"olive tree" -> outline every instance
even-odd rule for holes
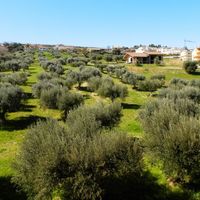
[[[98,125],[92,113],[85,113],[83,109],[82,115],[73,115],[73,111],[69,113],[69,117],[72,118],[73,124],[67,122],[67,126],[61,125],[56,121],[48,120],[45,122],[39,122],[30,128],[25,136],[19,155],[16,160],[14,167],[16,172],[13,181],[21,187],[27,194],[29,198],[44,200],[49,200],[56,196],[62,199],[97,200],[103,199],[110,191],[110,187],[113,187],[117,183],[130,176],[134,179],[134,177],[141,177],[142,169],[142,160],[143,150],[139,140],[124,133],[114,132],[100,130]],[[114,193],[113,198],[117,195]],[[92,134],[86,134],[90,132]]]
[[[70,110],[74,109],[81,105],[83,103],[84,99],[82,95],[78,93],[62,91],[62,92],[58,99],[57,100],[57,104],[56,104],[59,110],[60,110],[64,113],[62,113],[62,118],[65,120],[66,119],[68,114]]]
[[[113,56],[111,54],[107,54],[104,56],[104,60],[108,62],[112,62],[113,60]]]
[[[75,110],[69,114],[67,119],[68,123],[75,127],[78,127],[77,122],[78,121],[80,122],[83,117],[84,119],[84,116],[92,116],[97,123],[98,124],[98,128],[108,128],[110,129],[116,126],[117,126],[120,121],[122,114],[122,108],[120,103],[116,102],[115,102],[111,104],[106,104],[101,102],[91,107],[86,106],[82,106]],[[77,118],[77,120],[73,120],[76,118]],[[83,119],[83,123],[85,123],[84,121]],[[95,127],[97,127],[96,124]],[[80,117],[81,119],[78,118]]]
[[[26,83],[28,74],[26,73],[15,72],[15,73],[10,74],[2,76],[1,80],[0,81],[10,83],[14,85],[24,85]]]
[[[192,183],[199,184],[200,176],[200,172],[199,168],[200,164],[200,136],[199,138],[200,123],[199,119],[200,113],[199,103],[196,98],[188,98],[187,94],[185,95],[185,91],[174,90],[170,92],[168,88],[168,91],[160,92],[159,99],[156,100],[147,104],[145,108],[141,111],[140,116],[141,121],[145,132],[145,140],[147,148],[152,155],[162,161],[165,172],[176,180],[180,180],[185,183]]]
[[[146,91],[153,92],[162,87],[163,87],[164,83],[165,84],[164,80],[152,79],[148,79],[150,80],[139,81],[137,84],[137,90],[142,91]]]
[[[59,84],[52,81],[50,81],[42,80],[44,81],[40,81],[33,85],[32,88],[32,92],[34,97],[39,98],[41,97],[41,94],[43,90],[48,90],[55,87],[59,87]]]
[[[198,63],[194,61],[186,61],[185,63],[184,61],[183,67],[188,74],[192,74],[195,73],[196,69],[197,71],[198,65],[197,66]]]
[[[21,67],[20,68],[20,64],[18,60],[14,59],[11,59],[13,60],[7,61],[5,62],[6,68],[13,71],[13,72],[18,71],[19,71]]]
[[[5,120],[5,115],[7,112],[16,111],[20,108],[21,102],[23,97],[23,93],[21,89],[17,86],[15,86],[8,84],[0,84],[0,122],[4,122]]]
[[[128,91],[127,87],[119,84],[115,84],[112,80],[113,79],[105,78],[107,79],[103,79],[101,84],[97,91],[97,92],[100,96],[107,97],[109,97],[113,102],[117,97],[118,99],[118,97],[123,99],[124,98],[128,95]]]
[[[132,85],[133,87],[137,87],[136,86],[139,81],[143,81],[145,80],[145,76],[138,74],[133,73],[126,70],[127,71],[122,70],[121,73],[122,73],[120,77],[121,77],[121,81],[124,83]]]
[[[40,102],[43,107],[55,109],[57,108],[57,103],[59,98],[61,94],[61,88],[57,87],[53,87],[51,88],[50,88],[46,90],[42,90],[41,93],[40,98]]]
[[[88,90],[93,92],[98,90],[98,89],[102,83],[102,78],[98,77],[93,77],[89,79],[88,82]]]
[[[83,67],[82,69],[81,67],[79,71],[69,71],[67,74],[67,79],[70,79],[74,81],[74,83],[78,83],[78,88],[80,89],[82,83],[89,80],[90,78],[95,77],[101,77],[102,75],[99,69],[92,67]]]

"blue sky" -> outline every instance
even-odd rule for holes
[[[173,46],[183,46],[183,40],[187,39],[195,41],[200,45],[200,17],[199,13],[200,5],[200,0],[0,0],[0,42],[11,42],[36,43],[61,44],[88,46],[95,46],[104,47],[116,45],[132,46],[136,44],[148,44],[152,43]]]

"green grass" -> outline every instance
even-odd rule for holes
[[[24,107],[20,111],[7,114],[7,122],[6,126],[0,127],[0,184],[4,185],[4,187],[0,188],[0,200],[1,200],[1,193],[7,194],[8,199],[23,199],[22,196],[19,196],[13,192],[13,195],[9,196],[9,190],[13,191],[13,185],[9,182],[11,177],[14,173],[11,166],[19,150],[20,144],[22,142],[27,129],[30,125],[36,122],[36,121],[45,117],[53,117],[59,119],[61,114],[58,110],[46,109],[41,108],[39,100],[31,97],[24,103]],[[132,89],[131,86],[128,86],[129,95],[123,102],[123,115],[120,123],[118,127],[119,130],[123,131],[135,136],[142,137],[143,135],[143,131],[140,123],[138,119],[138,114],[141,108],[152,98],[149,92],[140,92]],[[199,80],[200,75],[190,75],[185,73],[180,64],[176,61],[173,66],[168,59],[166,66],[145,65],[142,67],[137,67],[130,65],[126,65],[129,70],[137,73],[144,74],[147,78],[155,74],[165,74],[168,83],[173,77],[188,79],[188,80],[198,78]],[[27,85],[22,86],[24,92],[31,94],[32,90],[32,85],[36,83],[38,74],[44,70],[39,66],[38,58],[37,60],[37,53],[35,57],[35,62],[30,66],[29,71],[30,75],[28,78]],[[149,166],[150,171],[158,178],[160,184],[167,184],[166,179],[162,172],[158,166]],[[93,93],[86,92],[81,90],[81,93],[89,96],[85,103],[89,105],[93,104],[101,100],[106,100]],[[45,56],[49,59],[53,59],[53,56],[49,53],[45,52]],[[76,69],[67,65],[63,67],[67,70],[68,69]],[[115,79],[116,83],[120,80]],[[109,101],[108,99],[105,101]]]
[[[149,94],[148,92],[139,92],[134,90],[129,86],[128,88],[129,94],[128,96],[123,103],[123,107],[124,107],[123,111],[123,115],[121,121],[119,125],[120,130],[122,130],[136,136],[142,136],[143,131],[138,119],[138,112],[147,101]]]
[[[49,60],[50,60],[54,59],[54,57],[50,52],[46,51],[43,52],[43,53],[45,57]]]
[[[165,65],[161,66],[157,66],[153,64],[151,65],[144,64],[143,66],[137,67],[131,64],[127,64],[125,65],[130,71],[145,75],[148,78],[156,74],[163,74],[166,76],[166,80],[167,82],[174,78],[179,78],[191,80],[192,79],[199,79],[200,77],[200,70],[197,70],[197,71],[196,75],[188,74],[183,70],[182,65],[183,63],[177,59],[176,59],[167,60],[169,59],[165,60],[164,59]]]

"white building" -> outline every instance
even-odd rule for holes
[[[192,53],[192,59],[193,61],[197,61],[200,62],[200,48],[198,48],[194,49],[194,51]]]
[[[180,59],[185,62],[186,61],[191,61],[192,59],[192,52],[189,50],[186,49],[182,51],[180,55]]]
[[[144,46],[140,47],[134,51],[137,53],[142,53],[151,51],[152,52],[156,52],[159,50],[157,48],[153,48],[148,46]]]
[[[173,48],[167,47],[162,47],[164,48],[160,48],[160,52],[161,52],[166,55],[180,55],[182,51],[183,50],[179,48],[175,48],[171,47]]]

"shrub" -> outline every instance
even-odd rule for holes
[[[49,72],[56,73],[59,75],[63,74],[64,70],[64,69],[61,63],[60,59],[56,59],[49,61],[45,59],[40,62],[40,63],[44,70]]]
[[[98,121],[100,123],[101,127],[111,128],[117,125],[120,121],[122,114],[122,108],[120,103],[115,102],[109,105],[107,105],[102,103],[96,104],[98,105],[93,108],[92,112],[94,112],[95,117],[96,121]]]
[[[99,69],[98,69],[94,67],[82,67],[84,68],[80,68],[81,79],[84,81],[86,81],[92,77],[101,77],[102,75]]]
[[[66,119],[69,112],[71,110],[75,108],[76,108],[82,104],[84,100],[82,95],[78,93],[75,93],[63,91],[62,92],[58,99],[57,98],[57,102],[56,104],[59,110],[63,111],[62,116],[62,118],[65,120]]]
[[[180,89],[179,90],[175,89],[168,88],[161,90],[159,94],[158,95],[159,97],[164,98],[173,99],[175,101],[180,98],[183,99],[187,99],[191,100],[196,103],[200,103],[200,90],[199,88],[191,87],[187,86],[187,87]]]
[[[137,84],[137,89],[140,91],[147,91],[151,92],[155,91],[160,88],[164,85],[164,81],[160,81],[160,80],[155,79],[153,80],[149,80],[139,81]]]
[[[171,126],[164,141],[164,148],[166,152],[165,154],[166,164],[165,162],[166,167],[170,170],[170,173],[174,172],[174,173],[179,180],[179,177],[182,181],[196,183],[194,184],[199,184],[200,182],[200,168],[199,170],[200,162],[200,145],[199,147],[200,141],[199,133],[200,127],[200,121],[196,119],[192,118],[187,118],[181,117],[179,123]]]
[[[109,75],[114,75],[115,71],[116,70],[114,65],[109,65],[106,67],[106,71],[107,71]]]
[[[38,80],[42,81],[43,80],[48,80],[52,79],[52,77],[50,73],[46,72],[43,72],[38,75]]]
[[[168,175],[180,180],[184,182],[187,182],[199,184],[200,172],[199,167],[200,153],[200,146],[198,145],[200,142],[199,131],[200,125],[199,116],[200,118],[199,95],[199,89],[186,86],[181,89],[173,89],[169,88],[161,90],[159,94],[159,99],[153,102],[148,103],[145,108],[140,114],[140,118],[145,132],[145,138],[146,144],[150,153],[157,156],[157,158],[163,162],[163,166],[165,170]]]
[[[0,61],[0,72],[3,72],[7,70],[6,65],[5,67],[5,63],[1,63]]]
[[[170,86],[169,84],[170,87],[176,86],[174,87],[182,88],[187,85],[188,85],[189,81],[187,80],[177,78],[173,78],[170,82]]]
[[[70,77],[67,77],[64,81],[64,86],[65,86],[69,89],[71,89],[74,84],[76,84],[76,81]]]
[[[24,72],[25,71],[29,69],[29,61],[24,61],[26,62],[21,62],[20,65]]]
[[[86,138],[90,138],[94,137],[95,134],[98,134],[101,128],[101,122],[96,120],[96,112],[94,111],[94,107],[89,107],[85,105],[83,106],[81,106],[74,110],[69,112],[68,116],[66,121],[69,128],[72,132],[77,133],[82,137]]]
[[[142,81],[146,79],[145,76],[140,74],[136,74],[137,81]]]
[[[24,73],[16,72],[14,73],[2,76],[1,80],[0,81],[5,82],[7,82],[14,85],[23,85],[25,84],[27,80],[27,75],[28,77],[27,73]]]
[[[111,128],[117,125],[120,121],[122,114],[122,108],[120,104],[120,103],[115,102],[111,104],[98,103],[97,105],[89,107],[87,106],[82,106],[72,112],[70,112],[68,116],[67,121],[69,125],[77,128],[79,127],[79,123],[85,125],[89,124],[89,122],[85,122],[86,120],[84,116],[89,116],[89,118],[90,120],[87,121],[91,121],[93,125],[95,120],[96,124],[95,126],[94,124],[95,130],[102,128]],[[93,127],[92,130],[94,130]]]
[[[189,86],[196,87],[200,88],[200,80],[196,79],[194,80],[192,80],[189,82]]]
[[[7,47],[9,52],[25,51],[24,50],[24,45],[20,43],[13,42],[11,43],[6,43],[8,42],[4,43],[4,46]]]
[[[82,61],[76,61],[78,62],[74,62],[70,65],[73,67],[78,67],[85,66],[85,63]]]
[[[102,76],[100,71],[96,68],[92,67],[84,67],[82,68],[81,66],[80,71],[76,72],[78,71],[69,71],[67,74],[67,79],[70,78],[70,80],[73,80],[74,84],[77,83],[78,83],[78,87],[80,88],[82,83],[85,81],[88,81],[90,78],[95,77],[100,77]]]
[[[67,75],[66,79],[69,80],[70,80],[74,83],[73,84],[79,83],[79,87],[80,87],[82,80],[81,81],[81,76],[79,72],[70,70],[67,74]]]
[[[51,88],[46,90],[42,90],[40,97],[40,101],[42,106],[45,107],[55,109],[57,108],[57,102],[59,97],[61,93],[61,89],[58,87],[53,87]]]
[[[114,61],[113,60],[113,59],[112,55],[107,54],[107,55],[104,56],[105,61],[110,62]]]
[[[126,72],[122,74],[121,77],[122,82],[125,83],[129,84],[135,87],[136,87],[136,86],[139,80],[140,81],[145,80],[145,76],[139,74],[135,74],[131,72],[125,71]]]
[[[16,111],[20,108],[21,102],[23,98],[23,93],[21,89],[17,86],[15,86],[8,84],[0,84],[0,122],[4,122],[5,120],[5,115],[7,112]]]
[[[107,66],[106,64],[96,64],[95,67],[98,68],[102,73],[104,70]]]
[[[67,58],[59,58],[58,60],[61,65],[66,65],[67,63]]]
[[[185,63],[184,61],[183,67],[188,74],[196,73],[195,72],[198,67],[197,64],[197,62],[193,61],[186,61]]]
[[[124,68],[119,68],[115,70],[115,73],[116,77],[121,79],[123,75],[124,74],[128,71]]]
[[[8,70],[12,70],[13,72],[18,71],[19,71],[21,67],[20,66],[20,62],[18,60],[14,59],[8,61],[7,62],[6,60],[5,65]]]
[[[137,81],[137,77],[134,73],[128,72],[127,72],[123,74],[121,78],[122,82],[130,84],[134,86],[136,85]]]
[[[48,90],[54,87],[56,87],[59,85],[54,85],[56,84],[49,81],[48,82],[46,81],[40,81],[38,82],[32,86],[32,92],[34,96],[34,97],[39,98],[40,98],[41,94],[43,90]]]
[[[88,90],[93,92],[98,90],[98,89],[102,83],[102,78],[98,77],[93,77],[89,79],[88,82]]]
[[[189,87],[189,86],[184,88],[180,91],[182,95],[184,98],[187,98],[199,104],[200,104],[200,90],[199,88]]]
[[[48,60],[42,60],[41,59],[40,64],[45,71],[49,70],[48,69],[48,65],[49,67],[50,63]]]
[[[128,91],[127,87],[119,84],[113,84],[115,83],[111,80],[113,79],[106,79],[102,80],[102,83],[99,88],[97,92],[100,96],[109,97],[113,102],[114,100],[114,99],[118,98],[118,97],[123,99],[124,98],[128,95]]]
[[[63,74],[64,70],[65,69],[61,66],[63,65],[57,64],[50,64],[48,67],[48,71],[51,72],[56,73],[60,75]]]
[[[124,66],[118,65],[109,65],[105,67],[105,72],[106,70],[108,74],[112,76],[118,76],[116,77],[121,78],[121,75],[127,72],[127,71]]]
[[[117,64],[118,62],[123,60],[123,56],[121,55],[115,55],[114,57],[113,55],[113,59]]]
[[[47,120],[47,122],[39,122],[29,130],[24,139],[20,153],[14,165],[16,173],[13,181],[19,185],[27,193],[30,198],[47,200],[52,198],[54,191],[58,194],[61,199],[68,199],[91,200],[103,199],[109,191],[109,189],[117,183],[129,176],[136,177],[140,177],[142,170],[142,157],[143,151],[139,141],[135,138],[122,133],[98,131],[93,130],[93,134],[88,136],[81,134],[87,130],[89,126],[93,128],[95,126],[91,124],[91,118],[84,116],[88,119],[80,129],[74,129],[70,123],[67,129],[60,125],[57,121]]]
[[[155,80],[155,79],[158,80],[165,80],[166,76],[165,78],[165,75],[159,74],[157,74],[150,77],[152,78],[150,79]]]

